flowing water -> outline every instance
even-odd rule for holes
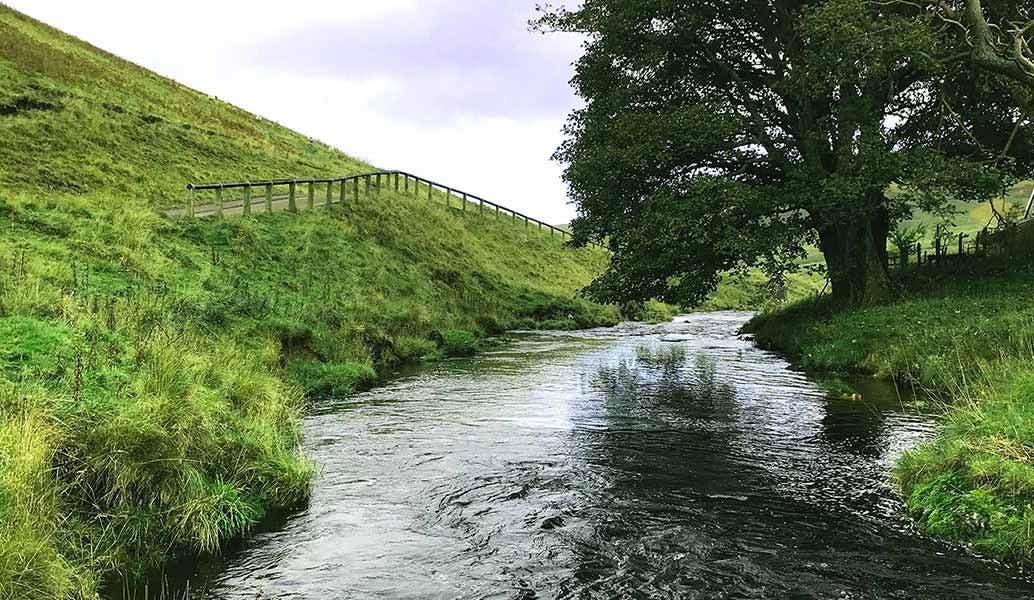
[[[828,399],[810,379],[735,334],[748,316],[739,312],[693,315],[661,326],[632,325],[590,332],[517,334],[475,359],[448,361],[365,394],[324,405],[304,421],[305,450],[321,467],[310,507],[253,536],[223,557],[195,564],[177,576],[207,590],[205,598],[363,599],[702,598],[933,598],[1016,599],[1034,596],[1034,586],[1017,571],[918,535],[904,516],[887,476],[896,456],[931,434],[934,422],[888,387],[861,383],[862,400]]]

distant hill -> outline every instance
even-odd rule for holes
[[[952,229],[957,233],[964,233],[971,236],[992,223],[993,215],[991,206],[986,202],[977,204],[964,202],[959,202],[955,204],[956,210],[955,225]],[[1004,197],[995,201],[996,210],[1001,214],[1015,214],[1025,209],[1034,188],[1034,182],[1027,181],[1017,185]],[[920,214],[913,219],[903,224],[907,226],[913,226],[917,224],[923,224],[927,226],[928,232],[932,239],[933,229],[939,221],[934,215]]]

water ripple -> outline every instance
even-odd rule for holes
[[[864,401],[830,400],[807,377],[737,334],[745,313],[692,315],[658,327],[630,324],[611,330],[513,334],[506,343],[475,359],[450,361],[354,398],[326,404],[304,421],[306,450],[322,467],[310,507],[272,530],[256,535],[228,557],[191,566],[182,576],[205,581],[214,598],[370,599],[839,598],[1029,598],[1033,586],[999,565],[915,534],[886,475],[897,456],[931,434],[932,419],[909,409],[892,389],[867,386]],[[688,356],[684,364],[650,365],[637,358],[643,347],[660,356],[674,348]]]

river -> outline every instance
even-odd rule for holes
[[[905,516],[887,475],[899,454],[932,434],[934,421],[889,385],[857,381],[863,399],[828,399],[818,386],[774,354],[759,350],[736,332],[748,316],[742,312],[689,315],[659,326],[632,324],[604,330],[513,334],[475,359],[445,361],[364,394],[323,404],[304,420],[305,450],[321,468],[309,507],[258,532],[221,557],[178,568],[169,578],[180,588],[189,579],[195,597],[235,599],[430,599],[805,598],[1016,599],[1034,596],[1034,586],[1016,570],[919,535]]]

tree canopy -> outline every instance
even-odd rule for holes
[[[759,267],[776,278],[793,269],[808,244],[816,244],[824,254],[835,297],[860,303],[888,297],[887,238],[896,224],[918,210],[946,213],[955,198],[983,202],[1030,174],[1034,160],[1034,131],[1014,92],[1023,74],[989,67],[976,44],[944,15],[942,3],[858,0],[585,0],[578,9],[544,7],[540,29],[583,32],[587,40],[572,81],[586,105],[571,115],[557,158],[566,164],[565,177],[580,214],[572,226],[577,242],[600,241],[613,251],[612,267],[588,289],[592,296],[609,302],[654,299],[693,304],[712,292],[723,272]],[[1021,1],[996,0],[994,17],[1024,11]],[[1011,61],[997,40],[996,52]]]

